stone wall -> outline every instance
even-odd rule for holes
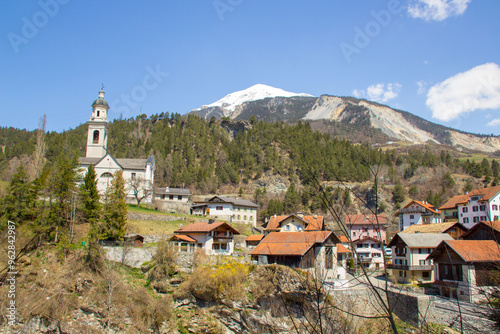
[[[494,323],[486,318],[487,308],[480,305],[461,302],[459,303],[453,299],[449,299],[433,296],[393,291],[389,291],[390,299],[394,314],[403,321],[411,325],[419,328],[426,323],[433,323],[446,326],[463,333],[499,333],[493,328]],[[372,290],[368,289],[348,289],[344,290],[337,290],[331,291],[331,296],[336,305],[343,310],[353,314],[358,314],[364,316],[374,316],[386,314],[381,306],[377,303],[376,298]],[[358,322],[363,321],[363,318],[357,318]],[[384,296],[386,292],[378,291]]]

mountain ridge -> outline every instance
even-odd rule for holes
[[[211,117],[220,118],[224,117],[234,120],[248,120],[252,115],[265,122],[283,121],[287,122],[327,120],[334,123],[366,126],[377,129],[394,140],[416,144],[429,143],[452,145],[458,148],[491,153],[500,150],[500,136],[492,136],[481,134],[474,134],[437,124],[415,115],[407,111],[396,109],[386,105],[364,99],[326,94],[316,97],[301,93],[304,95],[280,96],[269,96],[262,99],[238,99],[238,105],[232,104],[230,110],[222,103],[210,105],[190,111],[206,119]],[[234,92],[240,93],[245,91]]]

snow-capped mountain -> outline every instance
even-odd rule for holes
[[[234,111],[236,107],[246,102],[254,101],[263,99],[267,98],[280,97],[290,97],[301,96],[312,97],[312,95],[304,93],[296,93],[290,92],[277,88],[262,84],[257,84],[255,85],[243,90],[234,92],[227,95],[221,99],[211,104],[204,106],[195,110],[199,110],[212,107],[220,107],[228,111]]]
[[[276,88],[259,84],[244,90],[232,93],[214,103],[192,111],[206,119],[228,117],[233,120],[248,120],[252,114],[259,120],[266,122],[280,121],[291,122],[303,121],[318,122],[330,121],[335,123],[322,123],[322,131],[328,131],[328,126],[344,127],[344,132],[356,132],[356,136],[370,142],[403,141],[417,144],[431,142],[438,144],[445,144],[472,150],[477,150],[491,153],[500,150],[500,136],[489,136],[466,133],[431,122],[405,111],[395,109],[375,102],[349,97],[342,97],[327,95],[316,97],[306,94],[298,94],[289,92]],[[378,139],[364,136],[373,131],[382,134]]]

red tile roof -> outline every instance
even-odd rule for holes
[[[438,209],[431,204],[427,202],[424,202],[416,200],[412,200],[411,202],[407,204],[404,208],[408,208],[410,206],[414,204],[416,204],[423,207],[433,213],[438,214],[440,213]]]
[[[289,232],[285,233],[277,232],[272,232],[264,238],[254,250],[249,254],[254,255],[273,255],[296,256],[302,256],[306,254],[309,249],[317,243],[323,243],[330,237],[334,237],[334,244],[339,241],[333,232],[329,231],[314,231],[310,232]]]
[[[500,186],[494,186],[496,187],[491,187],[479,189],[474,190],[465,195],[459,195],[453,197],[439,208],[440,210],[451,209],[455,208],[459,204],[463,204],[468,202],[471,196],[482,196],[479,201],[483,202],[484,201],[488,201],[500,192]]]
[[[345,221],[346,225],[372,225],[376,226],[377,224],[377,218],[378,220],[378,225],[385,225],[386,223],[386,219],[384,215],[377,215],[379,216],[371,215],[346,215]]]
[[[306,231],[318,231],[324,229],[324,216],[305,216],[301,217],[297,215],[293,214],[291,215],[272,216],[269,221],[265,230],[270,231],[279,231],[282,222],[288,218],[292,216],[304,222]]]
[[[350,250],[341,244],[339,244],[341,243],[337,244],[337,253],[352,253],[351,250]]]
[[[492,240],[444,240],[439,245],[429,256],[430,257],[434,254],[443,250],[447,246],[463,259],[465,262],[500,262],[500,245]]]
[[[343,243],[348,243],[349,241],[347,237],[342,235],[340,236],[338,236],[342,244]]]
[[[184,235],[174,235],[168,240],[172,241],[176,239],[178,240],[190,242],[196,242],[198,241],[188,236]]]
[[[225,227],[230,230],[234,234],[240,234],[239,232],[227,223],[225,222],[215,222],[211,223],[205,222],[200,222],[196,223],[191,223],[173,232],[176,233],[207,233],[212,231],[220,227]]]
[[[264,237],[264,235],[251,235],[249,236],[244,240],[249,241],[259,241],[263,239]]]

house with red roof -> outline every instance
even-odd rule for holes
[[[197,249],[203,249],[207,255],[231,255],[234,250],[234,235],[240,234],[239,232],[226,222],[217,222],[210,220],[206,222],[191,223],[175,231],[173,236],[168,240],[181,252],[193,252]]]
[[[498,274],[496,274],[500,268],[500,249],[498,244],[492,240],[444,240],[429,254],[428,259],[432,260],[434,264],[434,273],[435,279],[434,286],[438,287],[442,296],[452,298],[463,300],[470,302],[480,302],[485,300],[489,291],[493,286],[498,285]]]
[[[383,246],[386,241],[386,228],[385,230],[386,219],[384,215],[346,215],[345,219],[345,223],[353,243],[360,258],[359,259],[360,263],[357,263],[358,266],[362,266],[367,269],[377,270],[384,267],[384,259]]]
[[[404,230],[410,226],[415,225],[430,224],[441,223],[441,213],[438,208],[435,207],[431,204],[425,201],[412,200],[412,201],[402,208],[398,210],[396,214],[399,218],[399,230],[400,232]]]
[[[469,229],[480,221],[497,221],[500,217],[500,186],[486,188],[473,190],[467,194],[463,195],[454,196],[439,208],[442,213],[444,221],[458,221],[463,225]]]
[[[299,232],[298,231],[285,233],[279,232],[272,232],[265,236],[262,240],[250,253],[252,260],[257,261],[258,264],[279,264],[294,268],[300,269],[314,273],[323,280],[332,282],[341,279],[345,279],[345,267],[339,263],[338,246],[342,246],[338,237],[331,231],[321,231]],[[341,248],[341,254],[350,252]]]
[[[310,216],[306,216],[295,214],[291,214],[287,215],[276,216],[278,215],[271,216],[264,230],[264,234],[268,234],[272,232],[280,232],[321,231],[325,231],[325,226],[324,217],[316,215]]]

